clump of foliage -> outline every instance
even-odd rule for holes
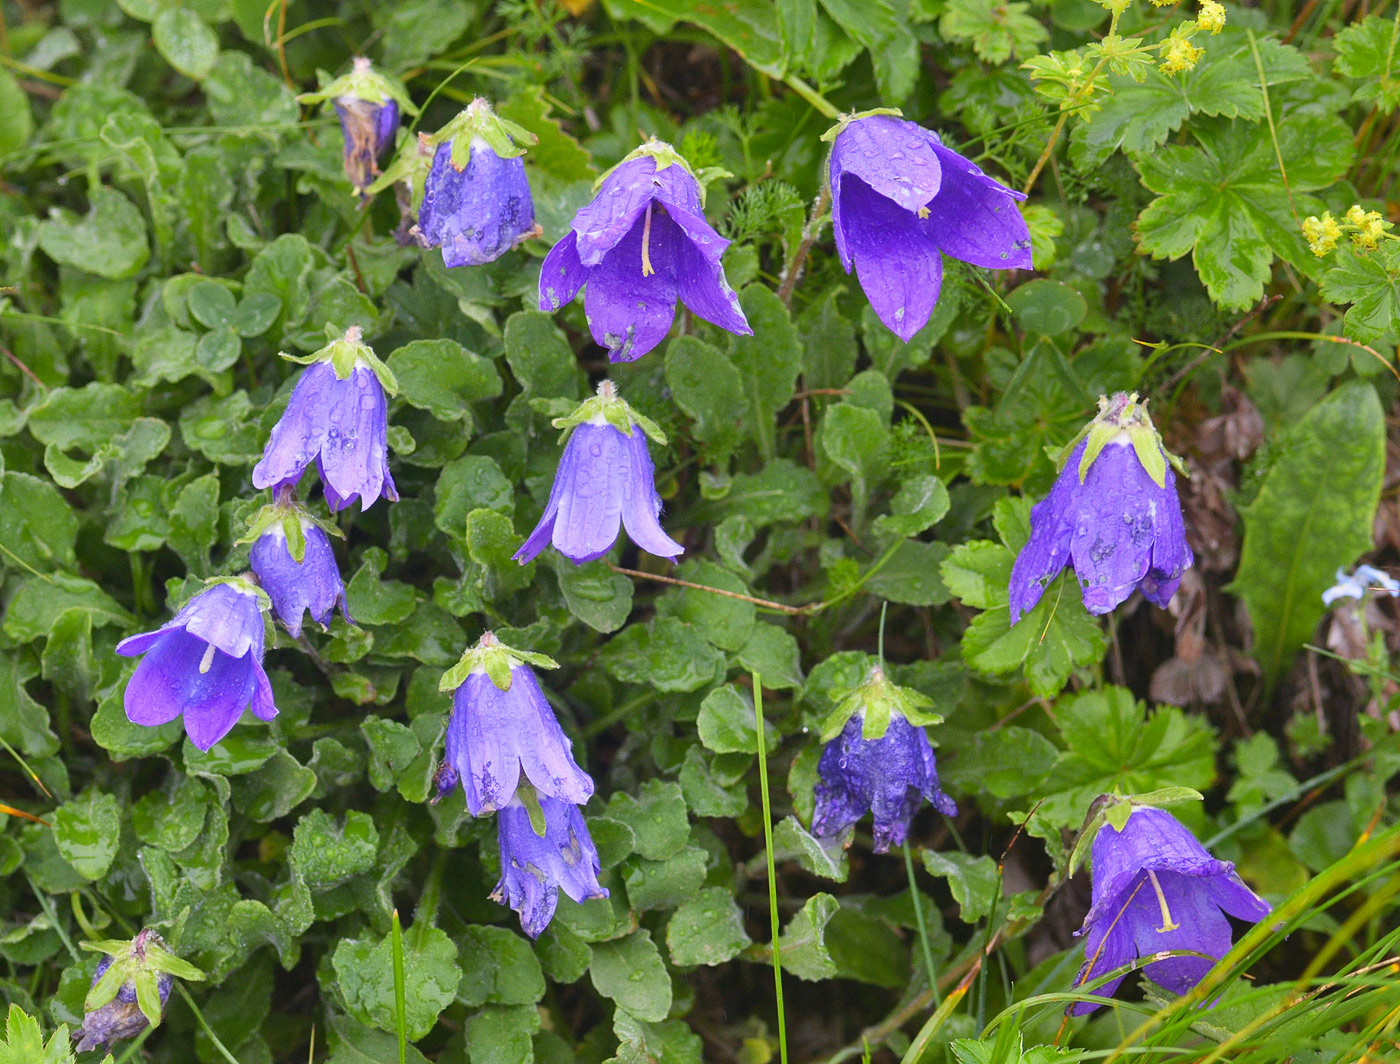
[[[1350,1061],[1396,1059],[1400,731],[1396,484],[1400,247],[1394,232],[1400,16],[1369,5],[1069,0],[272,0],[0,0],[0,884],[4,1062],[129,1059],[210,1064],[801,1061]],[[600,187],[682,167],[700,204],[680,243],[673,200],[648,208],[642,274],[715,284],[637,335],[609,324],[637,307],[596,303],[607,269],[590,260],[582,298],[554,298],[550,273]],[[1027,230],[991,263],[972,247],[975,211],[941,216],[931,191],[896,215],[843,186],[864,164],[829,160],[832,127],[900,129],[899,114],[940,137],[914,150],[979,166],[985,203]],[[1098,553],[1038,555],[1096,515],[1146,499],[1182,526],[1136,542],[1128,578]],[[489,704],[514,723],[524,771],[508,795],[473,787],[467,714]],[[180,676],[194,686],[238,646],[253,699],[157,704],[173,672],[146,663],[181,639]],[[341,476],[330,435],[277,439],[350,393],[377,463]],[[661,501],[600,547],[549,507],[562,494]],[[904,289],[865,270],[874,217],[922,224],[941,227],[902,258]],[[462,174],[494,167],[493,228],[478,225]],[[1167,959],[1141,945],[1186,926]],[[1133,914],[1126,942],[1099,903]]]

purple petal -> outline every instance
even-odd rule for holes
[[[172,621],[171,626],[181,625],[193,636],[216,647],[229,657],[240,658],[251,651],[260,661],[264,650],[265,631],[262,614],[256,594],[252,590],[228,583],[217,583],[198,593],[183,607]]]
[[[1130,927],[1121,920],[1107,920],[1096,924],[1089,930],[1085,948],[1085,961],[1075,979],[1074,986],[1079,987],[1091,982],[1116,969],[1123,967],[1134,959],[1133,936]],[[1090,992],[1106,999],[1110,998],[1127,975],[1122,975],[1111,980]],[[1101,1007],[1096,1003],[1076,1002],[1067,1009],[1068,1015],[1085,1015]]]
[[[542,516],[530,535],[512,557],[522,565],[531,561],[550,543],[555,525],[561,481],[556,471],[556,477],[551,487],[551,492]]]
[[[681,233],[672,220],[661,211],[652,211],[649,234],[645,218],[639,218],[631,230],[590,272],[585,298],[585,314],[594,340],[608,349],[612,362],[633,361],[648,352],[665,338],[673,321],[678,292],[677,271]],[[651,274],[645,274],[643,255],[644,234]]]
[[[844,235],[849,254],[870,304],[884,324],[906,342],[928,321],[940,293],[943,263],[937,246],[914,221],[914,216],[875,191],[855,176],[844,179]]]
[[[849,173],[858,177],[877,193],[910,212],[926,206],[940,191],[942,167],[934,148],[935,138],[916,123],[893,116],[873,115],[849,123],[836,138],[829,163],[830,182],[833,194],[833,213],[841,208],[842,176]]]
[[[157,726],[184,714],[186,732],[194,744],[206,750],[231,729],[252,697],[254,662],[251,654],[236,659],[217,650],[209,657],[207,670],[201,671],[211,645],[183,630],[173,629],[140,661],[124,693],[124,706],[129,720],[143,726]]]
[[[596,880],[601,863],[580,811],[571,804],[540,796],[540,808],[545,820],[545,835],[536,835],[526,809],[517,801],[503,808],[498,815],[498,841],[502,876],[491,898],[506,903],[520,915],[523,930],[533,938],[541,934],[554,916],[559,888],[577,902],[609,896]]]
[[[297,563],[291,556],[281,524],[271,525],[250,550],[250,563],[262,587],[272,600],[275,613],[294,638],[300,635],[304,611],[310,610],[314,621],[325,626],[338,601],[344,603],[344,586],[327,536],[317,525],[304,523],[305,550],[302,563]]]
[[[736,335],[753,335],[738,299],[728,282],[717,253],[712,254],[711,249],[696,243],[692,232],[684,229],[677,245],[677,277],[679,298],[696,315]],[[682,216],[672,214],[673,219],[680,225]]]
[[[503,159],[483,142],[471,144],[468,164],[460,172],[451,165],[452,143],[440,144],[424,187],[424,197],[419,216],[419,229],[429,246],[441,247],[445,266],[479,265],[494,261],[513,247],[534,225],[533,202],[522,158]]]
[[[1180,582],[1181,574],[1193,564],[1194,557],[1186,538],[1183,515],[1177,491],[1176,474],[1168,462],[1164,487],[1157,489],[1155,508],[1157,527],[1153,546],[1151,567],[1139,586],[1145,597],[1162,608],[1167,607]]]
[[[317,465],[328,488],[327,497],[341,503],[331,508],[338,509],[358,496],[363,510],[378,499],[384,486],[387,467],[387,402],[383,389],[373,371],[363,366],[356,366],[346,380],[337,382],[328,395],[327,431]]]
[[[252,700],[260,667],[250,655],[238,659],[216,652],[208,674],[199,674],[196,667],[196,680],[189,689],[190,696],[184,711],[185,730],[190,741],[201,750],[208,750],[232,729]]]
[[[1084,607],[1092,614],[1106,614],[1128,598],[1149,570],[1157,527],[1157,513],[1160,494],[1124,436],[1111,441],[1093,462],[1076,493],[1070,548],[1075,570],[1082,586]],[[1077,467],[1065,466],[1077,476]]]
[[[642,156],[619,165],[603,179],[594,198],[577,212],[571,226],[577,235],[576,248],[581,263],[587,267],[597,266],[628,234],[657,191],[655,160],[649,156]]]
[[[190,636],[181,628],[154,633],[158,638],[133,673],[124,692],[124,706],[127,718],[138,725],[154,727],[178,718],[185,709],[184,684],[187,673],[196,671],[206,649],[206,644]]]
[[[249,708],[254,716],[263,721],[271,721],[278,713],[269,679],[261,663],[255,661],[253,674],[254,684]]]
[[[1074,527],[1073,505],[1078,485],[1078,466],[1086,443],[1081,443],[1071,454],[1047,497],[1031,508],[1031,535],[1014,562],[1009,585],[1010,603],[1010,621],[1013,625],[1040,600],[1046,585],[1056,577],[1070,560],[1070,542]]]
[[[328,362],[317,362],[307,367],[297,381],[284,412],[272,431],[263,456],[252,472],[252,484],[259,489],[267,488],[284,481],[295,481],[319,453],[329,425],[330,392],[335,382],[334,371]]]
[[[607,553],[615,542],[620,528],[628,463],[625,441],[620,432],[610,425],[585,423],[576,427],[565,448],[556,477],[559,493],[552,540],[556,549],[577,564],[596,559]]]
[[[589,270],[580,263],[576,245],[577,235],[571,230],[547,253],[541,268],[538,291],[540,309],[550,313],[570,302],[586,282]]]
[[[1163,871],[1156,875],[1175,927],[1167,929],[1156,895],[1150,884],[1143,889],[1134,903],[1137,912],[1131,923],[1138,956],[1171,950],[1192,950],[1209,956],[1178,956],[1145,965],[1144,974],[1153,981],[1176,994],[1187,993],[1213,966],[1215,960],[1229,952],[1232,936],[1230,925],[1211,897],[1207,883],[1175,872]]]
[[[1257,922],[1272,913],[1272,907],[1242,882],[1237,874],[1232,871],[1227,873],[1209,878],[1208,884],[1211,895],[1217,905],[1236,918],[1251,922]]]
[[[932,146],[942,165],[942,184],[938,194],[928,206],[928,216],[920,221],[920,226],[944,253],[971,264],[991,268],[1032,268],[1031,243],[1027,225],[1015,202],[1025,196],[1008,188],[983,173],[977,166],[950,149],[936,143]]]
[[[119,642],[115,649],[119,655],[131,657],[140,655],[145,653],[170,630],[172,625],[168,624],[156,630],[128,637]]]
[[[1135,807],[1121,833],[1108,823],[1099,829],[1092,844],[1093,878],[1093,903],[1085,922],[1086,926],[1101,919],[1109,909],[1116,911],[1122,908],[1121,896],[1137,881],[1141,870],[1172,871],[1194,876],[1215,876],[1233,872],[1233,866],[1212,857],[1191,832],[1167,811],[1151,807]]]
[[[594,792],[593,780],[577,764],[572,755],[570,741],[564,733],[529,667],[519,666],[511,669],[512,687],[506,694],[514,704],[512,712],[517,730],[519,753],[523,770],[538,794],[576,805],[585,804]]]
[[[672,558],[683,553],[683,547],[668,536],[660,525],[658,519],[661,508],[661,500],[654,487],[654,469],[644,432],[638,427],[634,427],[630,437],[625,438],[624,455],[627,465],[622,478],[622,520],[629,536],[640,548],[656,556]]]

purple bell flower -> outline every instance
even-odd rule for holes
[[[883,853],[904,843],[912,819],[924,798],[947,816],[957,815],[956,803],[940,788],[933,749],[923,728],[910,723],[900,712],[890,713],[887,729],[879,739],[863,739],[864,713],[852,714],[838,736],[825,745],[819,759],[812,833],[823,840],[839,837],[870,810],[874,819],[874,852]]]
[[[421,245],[441,248],[445,266],[481,265],[499,258],[522,240],[542,232],[535,226],[533,200],[517,140],[534,143],[535,138],[523,129],[496,116],[485,99],[477,98],[455,119],[430,139],[437,147],[425,184],[416,233]]]
[[[546,823],[543,837],[535,833],[528,810],[517,797],[498,812],[498,837],[501,877],[490,898],[517,911],[524,931],[535,939],[546,929],[556,910],[560,888],[576,902],[608,897],[608,891],[599,884],[600,859],[578,807],[540,794],[537,798]]]
[[[270,721],[277,713],[270,684],[262,663],[265,637],[263,616],[257,590],[242,580],[212,584],[189,601],[172,620],[157,630],[130,637],[117,644],[117,653],[124,656],[144,655],[128,683],[124,696],[125,713],[133,723],[153,728],[183,715],[186,734],[194,745],[206,751],[231,730],[247,707],[261,720]]]
[[[541,659],[503,646],[489,631],[443,679],[443,689],[453,689],[453,708],[446,732],[445,760],[452,773],[439,773],[439,791],[460,779],[469,812],[475,817],[501,809],[514,798],[522,773],[541,797],[583,805],[593,793],[594,783],[573,759],[570,740],[564,734],[527,661]]]
[[[74,1034],[79,1052],[93,1050],[113,1041],[135,1037],[148,1027],[149,1022],[139,1006],[135,984],[129,980],[121,985],[115,998],[98,1008],[85,1012],[81,1026]],[[157,987],[161,1008],[166,1005],[173,986],[173,979],[169,974],[159,973],[157,977]],[[94,987],[114,962],[112,956],[104,956],[98,965],[91,983]]]
[[[538,524],[513,557],[522,564],[532,561],[551,541],[559,552],[578,565],[603,556],[613,547],[622,526],[637,546],[658,557],[672,558],[683,553],[683,547],[668,536],[658,523],[662,503],[654,485],[654,468],[648,449],[647,434],[665,441],[658,428],[617,397],[611,382],[603,381],[596,397],[584,402],[572,416],[554,421],[555,427],[574,427],[560,460],[546,506]]]
[[[338,117],[343,137],[343,165],[356,194],[363,200],[380,172],[379,161],[387,150],[393,147],[401,116],[405,110],[416,114],[416,110],[400,83],[375,71],[367,58],[355,57],[350,72],[325,85],[318,92],[302,94],[296,98],[304,104],[331,102]]]
[[[829,166],[832,219],[838,255],[847,274],[855,267],[861,285],[880,320],[906,343],[928,321],[941,291],[943,254],[978,266],[1003,269],[1032,267],[1028,227],[1015,204],[1026,197],[996,181],[916,123],[889,114],[871,114],[850,119],[836,128]]]
[[[1046,585],[1069,563],[1080,580],[1084,607],[1092,614],[1108,613],[1138,589],[1154,604],[1166,608],[1193,556],[1187,540],[1172,462],[1137,396],[1118,393],[1111,400],[1100,399],[1101,413],[1069,455],[1048,496],[1031,509],[1031,536],[1015,561],[1010,580],[1010,618],[1013,625],[1040,600]]]
[[[1232,931],[1224,913],[1255,923],[1270,913],[1272,908],[1243,883],[1230,862],[1215,860],[1193,835],[1168,812],[1152,807],[1134,806],[1121,833],[1107,822],[1095,834],[1092,849],[1092,906],[1078,934],[1086,935],[1085,962],[1074,983],[1078,987],[1142,957],[1165,951],[1188,950],[1205,956],[1178,956],[1151,962],[1142,970],[1148,979],[1175,994],[1190,990],[1232,946]],[[1119,975],[1091,993],[1109,999],[1124,977]],[[1084,1015],[1099,1007],[1097,1003],[1080,1002],[1069,1007],[1070,1015]]]
[[[262,587],[271,598],[274,612],[295,639],[301,635],[304,611],[309,610],[314,621],[325,627],[338,603],[346,622],[353,623],[347,611],[345,588],[327,535],[317,524],[303,517],[292,517],[300,522],[304,545],[304,554],[300,563],[296,561],[289,547],[287,534],[281,521],[272,521],[255,541],[250,553],[250,564]]]
[[[571,301],[586,282],[585,313],[594,341],[607,348],[612,362],[633,361],[654,348],[669,332],[678,299],[695,314],[734,334],[753,334],[719,261],[729,243],[710,226],[703,213],[700,184],[680,156],[669,146],[653,139],[604,176],[593,200],[578,211],[566,236],[550,250],[542,266],[539,284],[540,309],[552,312]]]
[[[387,462],[387,399],[381,378],[388,372],[361,339],[360,328],[351,326],[343,340],[333,341],[308,365],[295,386],[284,413],[273,429],[263,456],[252,472],[254,487],[265,488],[294,484],[314,459],[321,477],[328,505],[333,512],[344,508],[357,498],[365,509],[381,496],[396,501],[398,496]]]

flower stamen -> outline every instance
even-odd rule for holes
[[[1162,918],[1162,926],[1156,929],[1158,933],[1164,933],[1178,929],[1181,926],[1173,921],[1164,893],[1154,871],[1148,869],[1147,874],[1157,898]]]
[[[200,674],[207,674],[212,666],[216,649],[212,643],[207,645],[206,649],[200,663],[199,668]]]
[[[649,257],[649,240],[652,217],[652,202],[648,201],[646,209],[642,239],[641,259],[642,263],[642,276],[647,277],[652,276],[655,272]]]

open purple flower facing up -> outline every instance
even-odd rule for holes
[[[424,246],[441,248],[445,266],[480,265],[496,260],[522,240],[541,231],[535,226],[533,201],[524,166],[522,144],[534,144],[538,138],[516,124],[497,116],[485,100],[478,98],[428,141],[436,148],[419,212],[416,234]]]
[[[309,363],[294,387],[286,408],[272,431],[261,460],[253,469],[252,482],[259,489],[293,485],[314,460],[321,476],[328,505],[333,512],[344,508],[357,498],[365,509],[381,496],[393,501],[399,498],[387,462],[387,397],[398,389],[392,374],[361,339],[361,330],[353,325],[342,339],[334,340],[319,352],[298,361]]]
[[[260,591],[249,582],[238,578],[213,583],[190,600],[171,621],[157,630],[130,637],[117,644],[117,653],[124,656],[143,655],[123,694],[126,714],[134,724],[155,727],[183,716],[186,733],[193,745],[207,751],[233,728],[247,707],[261,720],[269,721],[278,714],[263,663],[265,633]]]
[[[255,516],[249,528],[253,544],[250,553],[250,565],[271,600],[275,614],[294,638],[300,636],[304,613],[309,610],[314,621],[324,627],[338,603],[345,621],[353,623],[346,609],[346,592],[327,534],[322,525],[293,502],[288,489],[272,504]]]
[[[522,773],[541,797],[582,805],[594,792],[593,780],[574,761],[570,745],[529,666],[557,667],[547,656],[506,648],[489,631],[441,678],[440,691],[453,691],[453,708],[446,732],[445,765],[436,778],[440,796],[461,782],[469,812],[475,817],[504,808],[514,798]]]
[[[941,291],[943,254],[978,266],[1003,269],[1032,267],[1029,230],[1015,203],[1026,197],[984,174],[976,165],[942,144],[936,134],[894,114],[876,112],[847,118],[822,138],[835,140],[829,162],[832,220],[838,255],[847,274],[855,267],[861,285],[880,320],[906,343],[928,321]]]
[[[1009,585],[1011,624],[1037,604],[1047,584],[1071,564],[1081,584],[1083,604],[1091,614],[1106,614],[1139,589],[1149,601],[1166,608],[1193,556],[1186,535],[1173,466],[1178,460],[1166,452],[1145,408],[1135,394],[1116,393],[1111,399],[1100,398],[1100,414],[1071,446],[1068,457],[1048,496],[1031,509],[1031,535],[1014,563]]]
[[[306,103],[331,102],[338,116],[344,140],[343,159],[345,171],[357,195],[363,198],[379,172],[379,160],[394,143],[402,112],[416,113],[416,109],[400,84],[373,70],[369,59],[356,56],[349,73],[329,83],[317,92],[299,95],[298,102]]]
[[[116,1040],[134,1037],[150,1026],[159,1026],[175,977],[190,980],[201,980],[205,977],[200,970],[170,953],[164,941],[153,931],[145,928],[129,941],[111,940],[83,943],[83,948],[107,954],[98,964],[84,1004],[84,1016],[81,1026],[74,1034],[78,1052],[92,1050]]]
[[[872,668],[866,680],[846,697],[824,724],[823,739],[828,739],[819,759],[812,833],[822,841],[840,837],[869,811],[873,814],[874,851],[881,854],[905,842],[910,822],[925,798],[945,815],[956,815],[956,803],[940,788],[933,749],[922,725],[941,721],[942,717],[927,711],[932,702],[916,691],[891,684],[878,666]]]
[[[560,889],[576,902],[607,897],[609,892],[599,884],[600,860],[580,810],[575,805],[542,795],[538,796],[539,813],[543,818],[544,833],[537,834],[526,805],[516,798],[498,812],[498,836],[501,877],[490,897],[518,912],[523,930],[534,939],[546,929],[556,910]]]
[[[1161,809],[1134,805],[1120,831],[1107,821],[1098,830],[1092,845],[1092,906],[1078,934],[1086,936],[1085,960],[1074,985],[1089,983],[1139,958],[1166,951],[1193,951],[1189,954],[1152,961],[1143,970],[1147,979],[1178,995],[1190,990],[1232,946],[1232,931],[1225,914],[1254,923],[1269,914],[1272,908],[1243,883],[1230,862],[1216,860],[1174,816]],[[1109,999],[1123,979],[1120,975],[1091,992]],[[1082,1001],[1069,1007],[1070,1015],[1084,1015],[1100,1006]]]
[[[569,232],[551,249],[542,266],[539,283],[540,309],[552,312],[570,302],[586,283],[585,313],[594,341],[608,349],[611,362],[633,361],[654,348],[669,333],[678,300],[698,316],[738,335],[753,333],[719,261],[729,243],[712,228],[704,216],[701,183],[674,148],[653,138],[603,177],[592,201],[577,212]]]
[[[658,522],[662,503],[654,485],[654,468],[647,445],[647,436],[664,445],[665,437],[657,426],[619,398],[611,381],[601,382],[596,396],[582,403],[572,415],[554,420],[554,427],[572,431],[560,460],[543,515],[534,530],[513,557],[523,565],[533,559],[550,543],[577,565],[603,556],[612,548],[622,527],[639,547],[658,557],[674,558],[684,549],[667,535]]]

